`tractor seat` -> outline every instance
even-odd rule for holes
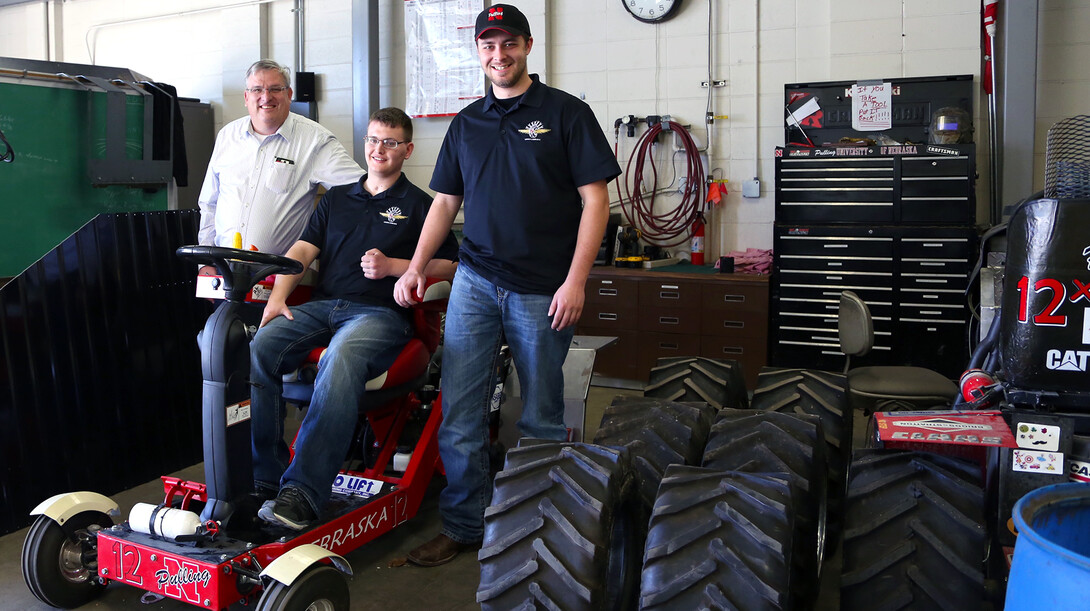
[[[949,406],[959,393],[957,385],[938,372],[925,368],[909,366],[872,366],[849,369],[851,356],[863,356],[869,352],[874,342],[873,320],[866,303],[853,292],[845,290],[840,297],[838,319],[838,333],[841,349],[848,358],[845,367],[851,404],[855,408],[860,408],[865,412],[921,409],[942,405]]]
[[[414,337],[409,340],[387,370],[366,383],[366,403],[368,407],[378,407],[390,400],[422,387],[427,379],[429,364],[438,347],[440,339],[440,315],[445,308],[451,285],[449,281],[429,278],[422,298],[419,303],[411,308]],[[299,369],[284,376],[283,393],[285,400],[302,405],[309,404],[313,393],[314,381],[327,347],[317,347],[310,352]]]

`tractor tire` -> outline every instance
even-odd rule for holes
[[[989,542],[985,524],[985,497],[979,464],[933,453],[864,450],[852,464],[844,524],[841,584],[841,609],[935,609],[956,610],[988,608],[985,575],[985,561]]]
[[[687,401],[706,402],[716,410],[727,408],[748,409],[748,399],[741,364],[733,360],[696,357],[665,357],[659,359],[651,370],[648,384],[644,390],[644,396],[658,398],[670,401]]]
[[[820,419],[816,416],[742,410],[723,409],[718,415],[704,453],[703,466],[715,470],[775,474],[785,478],[792,487],[793,504],[791,508],[796,525],[794,559],[794,593],[797,600],[808,600],[817,595],[825,550],[825,529],[827,509],[825,456]]]
[[[262,594],[256,606],[256,611],[350,611],[351,607],[348,582],[344,574],[334,567],[327,565],[316,565],[306,570],[289,585],[274,581]]]
[[[105,587],[98,579],[95,558],[95,534],[99,529],[112,527],[113,522],[106,514],[96,511],[84,511],[73,516],[62,526],[46,515],[39,515],[30,528],[22,547],[21,562],[24,579],[28,587],[37,599],[52,607],[70,609],[85,605],[99,596]]]
[[[643,517],[649,517],[658,487],[666,467],[672,464],[699,465],[715,413],[714,409],[703,403],[679,403],[647,398],[617,396],[606,409],[593,441],[598,445],[627,449],[631,459],[639,495],[644,509]]]
[[[640,610],[713,609],[793,609],[791,591],[792,519],[790,514],[791,490],[787,481],[770,476],[738,472],[723,472],[697,467],[670,466],[663,480],[655,504],[644,554],[640,599]]]
[[[515,609],[539,609],[591,610],[632,608],[638,588],[639,548],[632,522],[635,490],[624,451],[580,443],[543,442],[525,439],[507,454],[505,468],[496,477],[491,507],[486,509],[484,540],[478,556],[482,572],[476,600],[484,610]]]
[[[839,519],[842,514],[842,502],[846,486],[848,464],[851,459],[853,426],[851,409],[848,400],[846,375],[816,370],[763,368],[758,377],[758,385],[753,395],[752,407],[758,410],[819,416],[826,444],[825,451],[827,470],[828,516],[827,542],[830,549],[835,548],[839,530]]]

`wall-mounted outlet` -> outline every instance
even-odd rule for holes
[[[755,198],[760,197],[760,183],[759,179],[755,178],[751,180],[744,181],[742,185],[742,196],[748,198]]]

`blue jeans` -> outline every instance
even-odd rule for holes
[[[553,295],[518,294],[497,286],[477,274],[463,264],[457,269],[447,310],[442,368],[442,394],[443,420],[439,430],[439,449],[447,475],[447,486],[441,493],[439,503],[443,521],[443,533],[459,543],[477,543],[483,538],[483,514],[491,499],[488,418],[493,379],[504,335],[510,348],[522,391],[523,411],[517,426],[523,436],[559,440],[566,439],[567,433],[563,418],[563,365],[575,328],[554,331],[548,312]]]
[[[413,335],[409,319],[393,309],[341,300],[321,300],[290,308],[295,320],[278,317],[259,330],[251,344],[251,396],[252,444],[255,484],[266,489],[293,487],[303,493],[318,514],[331,494],[331,487],[349,448],[366,382],[387,369]],[[329,344],[321,360],[310,405],[296,439],[294,460],[289,464],[289,450],[284,438],[285,407],[282,376],[296,369],[312,349]]]

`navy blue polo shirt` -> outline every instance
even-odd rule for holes
[[[531,86],[508,111],[498,104],[490,87],[486,97],[469,105],[455,117],[447,133],[429,186],[440,193],[463,196],[464,224],[460,258],[476,272],[496,285],[520,293],[552,295],[565,280],[575,251],[583,202],[576,188],[601,180],[611,180],[620,174],[620,168],[590,107],[576,97],[541,83],[535,73]]]
[[[393,288],[397,278],[392,276],[376,280],[366,278],[360,266],[361,257],[372,248],[378,248],[386,257],[412,259],[433,197],[411,183],[403,173],[394,185],[377,195],[371,195],[363,186],[366,174],[356,183],[334,187],[325,194],[312,214],[300,239],[320,248],[319,280],[315,292],[315,299],[340,299],[400,309],[393,297]],[[452,231],[434,256],[440,259],[457,260],[459,246]]]

